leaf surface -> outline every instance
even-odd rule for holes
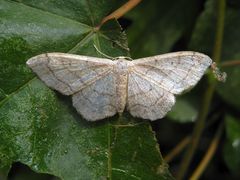
[[[81,117],[72,106],[71,99],[51,90],[42,83],[25,65],[27,59],[37,54],[49,52],[68,52],[93,56],[100,56],[92,45],[94,44],[104,53],[112,56],[129,55],[126,37],[116,21],[109,21],[99,29],[97,24],[114,9],[114,1],[107,0],[99,1],[72,0],[68,1],[39,1],[35,0],[13,1],[0,0],[0,68],[4,70],[0,72],[0,171],[5,177],[13,162],[20,162],[27,165],[36,172],[52,174],[66,180],[79,179],[148,179],[172,179],[167,166],[163,161],[153,133],[148,122],[134,119],[126,113],[122,118],[115,117],[96,123],[88,122]]]
[[[230,170],[236,174],[239,174],[240,164],[240,124],[239,119],[236,118],[232,116],[228,115],[225,119],[226,125],[226,138],[224,148],[224,159],[226,163]]]

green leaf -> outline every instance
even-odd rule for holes
[[[217,0],[208,0],[205,6],[205,10],[199,18],[196,25],[191,41],[190,46],[189,44],[191,50],[199,51],[211,55],[212,53],[214,43],[217,12]],[[225,20],[224,34],[222,52],[222,60],[224,61],[235,60],[239,60],[240,56],[240,50],[239,52],[240,42],[240,35],[239,31],[240,27],[240,7],[236,6],[232,6],[231,3],[227,4]],[[238,98],[235,98],[240,96],[240,90],[239,92],[240,84],[239,79],[240,73],[240,69],[236,66],[227,67],[221,69],[226,72],[228,77],[226,83],[219,83],[216,89],[217,91],[224,100],[230,104],[234,105],[235,107],[240,108],[240,102]]]
[[[226,125],[226,139],[224,147],[224,159],[226,163],[230,170],[231,170],[235,173],[238,173],[239,175],[240,163],[240,120],[228,115],[225,119]]]
[[[74,14],[79,12],[71,10],[72,7],[77,8],[81,13],[81,9],[94,8],[90,5],[96,6],[94,2],[84,6],[84,1],[74,1],[66,3],[60,3],[60,1],[23,1],[27,4],[1,0],[0,3],[0,53],[1,61],[0,68],[4,70],[0,72],[0,80],[1,84],[0,91],[0,98],[3,98],[21,86],[33,77],[29,70],[25,64],[26,59],[43,52],[52,52],[56,51],[63,52],[67,52],[71,50],[72,53],[91,55],[97,55],[95,48],[93,46],[93,42],[100,47],[98,48],[104,52],[104,50],[108,49],[107,53],[114,49],[112,56],[128,55],[126,43],[122,43],[123,35],[120,34],[119,27],[116,23],[112,22],[109,29],[102,28],[102,31],[95,31],[94,28],[96,28],[83,23],[89,19],[88,14]],[[108,14],[103,11],[110,11],[109,2],[104,0],[101,5],[100,3],[99,8],[106,5],[106,7],[101,9],[96,9],[96,13],[100,10],[99,14],[103,13]],[[79,21],[77,21],[73,18],[78,15]],[[70,10],[66,10],[67,6]],[[74,11],[71,13],[68,11]]]
[[[198,11],[200,3],[198,1],[186,0],[171,1],[159,0],[154,0],[150,1],[143,1],[132,11],[126,16],[133,21],[132,25],[127,31],[127,35],[129,39],[129,46],[132,54],[134,58],[138,57],[142,57],[164,53],[168,52],[172,49],[174,44],[181,38],[186,35],[188,35],[191,30],[191,26],[194,24]]]
[[[109,21],[98,30],[97,26],[104,17],[112,11],[114,2],[109,0],[97,1],[74,0],[66,1],[39,1],[35,0],[13,1],[0,0],[0,68],[4,70],[0,72],[0,161],[0,168],[6,175],[13,162],[20,162],[27,165],[36,172],[52,174],[64,179],[110,179],[172,179],[167,166],[163,161],[153,133],[148,122],[134,119],[126,113],[117,122],[118,116],[99,122],[88,122],[81,117],[72,106],[70,98],[53,91],[48,88],[32,74],[25,64],[26,60],[32,56],[42,53],[55,51],[89,55],[94,56],[100,56],[92,45],[94,44],[104,53],[112,56],[129,55],[125,33],[124,35],[116,21]]]
[[[128,179],[132,177],[147,178],[168,177],[167,168],[163,173],[158,175],[158,168],[164,165],[158,149],[156,147],[156,142],[147,122],[143,122],[135,121],[129,117],[123,117],[120,123],[124,126],[117,126],[118,122],[107,120],[95,123],[84,120],[76,113],[71,104],[70,100],[58,96],[37,79],[33,79],[12,96],[1,106],[0,115],[1,122],[0,126],[1,132],[0,136],[2,144],[6,148],[1,151],[13,161],[19,161],[30,166],[34,171],[53,174],[64,179],[76,179],[76,177],[88,179],[96,179],[109,176],[112,172],[112,179],[116,176]]]
[[[176,103],[173,107],[171,111],[167,114],[167,117],[176,122],[184,123],[188,123],[193,122],[196,120],[198,113],[202,100],[201,101],[202,95],[202,93],[205,89],[207,85],[203,77],[203,80],[196,85],[193,89],[191,89],[183,94],[176,97]]]
[[[227,79],[226,83],[222,84],[219,84],[217,88],[217,91],[221,96],[224,100],[225,101],[239,109],[240,109],[240,103],[238,98],[235,98],[240,96],[239,87],[240,89],[240,83],[239,79],[240,75],[240,71],[239,67],[233,66],[228,68],[223,68],[223,72],[224,70],[227,74]],[[239,17],[240,19],[240,16]],[[240,58],[240,55],[239,56]]]
[[[194,105],[194,102],[191,103],[192,98],[191,100],[189,97],[191,96],[188,96],[184,95],[186,96],[177,97],[176,99],[176,103],[173,107],[171,111],[168,113],[167,117],[168,117],[173,120],[179,122],[183,123],[190,122],[194,122],[196,118],[197,114],[197,109]],[[196,102],[197,99],[193,97]]]
[[[183,94],[176,97],[176,103],[173,107],[171,111],[167,114],[167,117],[176,122],[183,123],[188,123],[193,122],[196,120],[198,113],[202,100],[201,101],[202,95],[202,93],[205,89],[207,85],[203,77],[203,80],[197,84],[194,88],[189,90]]]

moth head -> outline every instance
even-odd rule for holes
[[[113,58],[113,60],[132,60],[132,58],[124,56],[120,56]]]

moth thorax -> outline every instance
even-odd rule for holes
[[[117,83],[116,90],[116,103],[117,111],[120,113],[122,113],[124,110],[126,104],[127,98],[127,93],[128,87],[127,89],[128,79],[128,61],[127,61],[123,59],[120,59],[116,61],[115,69],[116,77],[116,85]]]

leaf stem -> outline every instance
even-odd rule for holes
[[[195,125],[193,130],[192,137],[190,141],[190,143],[183,157],[182,161],[180,165],[178,174],[177,175],[177,179],[180,180],[184,178],[187,172],[189,166],[191,162],[193,156],[195,152],[205,125],[205,121],[207,116],[214,91],[216,82],[212,82],[208,87],[205,93],[204,94],[203,99]],[[225,0],[219,0],[218,3],[218,14],[216,28],[216,34],[213,53],[212,57],[215,62],[218,63],[220,62],[221,52],[222,42],[223,36],[224,26],[225,8],[226,4]]]
[[[164,158],[165,162],[167,163],[171,162],[174,158],[175,157],[181,152],[182,152],[183,149],[189,144],[190,140],[190,136],[187,136],[179,142],[174,148],[174,149],[169,152]]]
[[[223,130],[223,124],[222,122],[219,126],[217,131],[207,151],[207,152],[202,160],[190,178],[190,180],[195,180],[199,179],[201,175],[204,171],[212,158],[215,152],[217,147],[218,147],[219,143]]]
[[[216,27],[216,33],[215,42],[214,46],[213,53],[212,57],[215,62],[216,63],[218,64],[220,62],[221,56],[222,43],[223,39],[224,29],[225,10],[226,6],[226,0],[219,0],[218,3],[218,17]]]
[[[98,27],[99,27],[107,21],[111,19],[117,19],[119,18],[135,7],[135,6],[141,2],[141,0],[130,0],[124,4],[119,8],[109,15],[104,18],[103,19]]]
[[[194,154],[198,144],[203,130],[205,125],[205,120],[208,113],[208,108],[209,110],[211,100],[213,95],[214,90],[214,86],[215,85],[211,84],[206,91],[204,95],[202,105],[200,110],[199,115],[197,118],[196,124],[195,124],[192,136],[190,140],[190,142],[182,161],[180,165],[180,169],[178,174],[177,175],[177,179],[181,180],[182,179],[183,179],[185,175],[190,164],[192,158]]]
[[[240,60],[230,60],[232,61],[228,61],[221,63],[221,66],[224,67],[232,66],[236,65],[240,65]]]

